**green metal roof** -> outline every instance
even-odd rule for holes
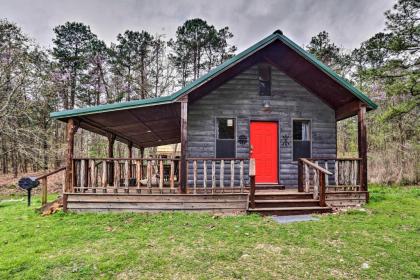
[[[307,52],[284,35],[278,30],[245,50],[229,59],[220,65],[176,92],[170,95],[161,97],[124,102],[107,104],[77,109],[54,112],[50,114],[51,117],[58,119],[84,115],[108,112],[113,111],[131,109],[141,107],[151,106],[171,103],[175,101],[180,97],[188,93],[197,87],[225,71],[252,54],[270,44],[276,40],[279,40],[297,52],[308,61],[316,66],[322,71],[348,90],[355,96],[373,109],[377,109],[377,105],[364,94],[350,83],[338,75],[334,71]]]

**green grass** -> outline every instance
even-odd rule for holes
[[[256,215],[244,216],[216,217],[209,215],[178,213],[168,213],[153,215],[131,214],[72,214],[58,213],[44,218],[34,211],[39,205],[39,198],[34,198],[34,206],[27,208],[26,201],[0,202],[0,279],[229,279],[420,279],[420,189],[372,186],[371,191],[371,201],[364,211],[350,211],[346,213],[322,216],[319,222],[305,222],[282,225]],[[363,264],[368,264],[368,268],[362,268]]]

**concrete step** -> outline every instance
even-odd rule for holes
[[[277,199],[273,200],[255,200],[256,209],[257,208],[264,208],[283,207],[302,207],[319,206],[319,200],[311,199]]]
[[[278,207],[264,208],[260,208],[248,209],[248,213],[257,213],[264,216],[271,215],[285,216],[288,215],[297,215],[310,214],[331,213],[333,208],[329,207],[312,206],[310,207]]]

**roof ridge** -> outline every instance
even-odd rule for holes
[[[139,107],[157,105],[175,102],[182,96],[189,93],[198,86],[213,78],[227,69],[232,67],[245,58],[266,46],[276,40],[279,40],[286,45],[299,54],[310,63],[314,64],[317,68],[336,81],[345,88],[357,98],[367,104],[374,110],[378,107],[370,98],[334,71],[311,54],[299,46],[286,36],[278,29],[271,34],[249,47],[224,62],[172,94],[159,97],[144,99],[122,102],[117,102],[82,108],[54,112],[49,115],[54,118],[67,118],[73,116],[80,115],[91,114],[116,110],[121,110]]]

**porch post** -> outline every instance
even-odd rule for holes
[[[116,137],[115,135],[110,133],[107,137],[108,137],[108,158],[112,159],[113,157],[114,159],[114,145]],[[108,181],[110,186],[113,186],[114,178],[114,162],[111,160],[110,159],[108,170]]]
[[[74,191],[73,190],[73,174],[74,176],[73,167],[74,145],[74,135],[78,129],[78,125],[76,123],[74,119],[70,118],[67,122],[66,135],[67,133],[67,150],[66,161],[65,180],[63,194],[63,210],[66,211],[67,209],[67,194],[65,194],[65,193]]]
[[[132,148],[133,144],[134,143],[130,142],[128,144],[128,158],[131,159],[132,159]],[[132,177],[132,162],[133,161],[129,160],[129,163],[128,176],[130,180]]]
[[[180,190],[181,188],[181,193],[186,193],[187,189],[187,182],[188,178],[186,176],[187,172],[186,172],[188,167],[186,163],[187,143],[188,145],[187,134],[187,127],[188,105],[188,97],[184,97],[181,101],[181,122],[180,126],[181,132],[180,131],[181,139],[181,167],[180,174],[181,178],[180,183],[181,183]]]
[[[144,169],[143,171],[144,167],[143,163],[144,153],[144,147],[140,147],[140,159],[141,157],[140,164],[140,170],[141,170],[140,174],[140,178],[138,178],[138,180],[142,180],[143,179]]]
[[[367,178],[367,137],[366,124],[365,120],[366,120],[366,105],[360,105],[358,112],[358,154],[361,159],[359,167],[359,173],[360,187],[362,191],[368,191]]]

